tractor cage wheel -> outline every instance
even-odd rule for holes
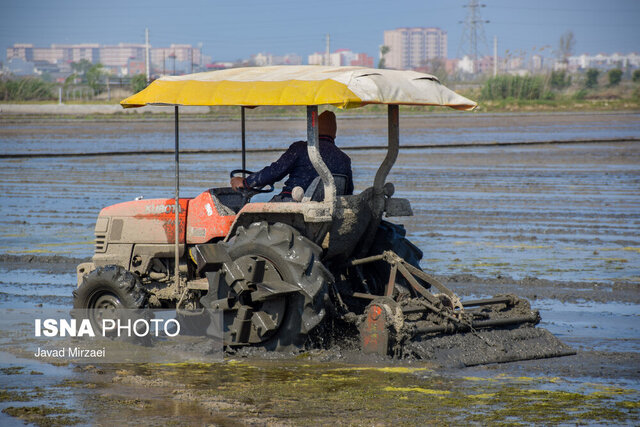
[[[252,295],[260,294],[261,281],[268,288],[270,281],[274,282],[272,288],[289,288],[269,300],[271,301],[281,300],[284,305],[284,315],[272,305],[274,312],[260,311],[265,302],[254,302],[249,306],[244,305],[240,308],[226,310],[225,341],[228,346],[252,344],[271,350],[284,351],[302,347],[305,343],[308,335],[324,318],[328,284],[333,280],[332,276],[320,261],[322,251],[320,247],[305,237],[295,228],[283,223],[270,223],[263,221],[239,227],[234,235],[228,242],[218,243],[230,257],[231,262],[227,261],[214,273],[207,273],[210,280],[210,292],[201,299],[203,306],[211,308],[219,301],[238,296],[226,279],[230,277],[243,286],[256,286],[258,290],[253,290]],[[259,277],[250,275],[252,270],[247,269],[243,264],[248,262],[261,262],[276,270],[278,277],[263,274]],[[265,316],[271,316],[277,325],[275,329],[263,335],[258,333],[259,325],[264,323]],[[243,275],[239,278],[229,271],[241,271]],[[208,260],[204,259],[205,266]]]

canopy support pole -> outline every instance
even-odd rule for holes
[[[242,160],[242,169],[246,171],[246,141],[245,118],[245,108],[243,105],[241,108],[241,126]],[[243,171],[242,177],[245,179],[246,175]]]
[[[174,265],[175,273],[175,281],[176,289],[179,289],[180,282],[179,275],[179,240],[180,232],[179,215],[180,211],[179,198],[179,108],[176,104],[175,109],[175,175],[175,224],[175,238],[174,257],[175,267]]]
[[[372,198],[372,219],[367,231],[367,235],[360,247],[358,256],[362,257],[366,256],[375,236],[382,219],[385,208],[385,202],[384,185],[387,177],[397,158],[399,149],[399,105],[388,104],[388,144],[386,156],[376,173],[374,180],[374,190]]]
[[[336,188],[333,176],[321,156],[319,148],[318,119],[318,107],[315,105],[311,106],[307,106],[307,148],[310,160],[321,179],[324,187],[324,202],[331,206],[331,215],[333,214],[334,206],[336,199]]]
[[[388,150],[384,160],[377,172],[374,181],[374,191],[376,195],[382,194],[384,185],[387,177],[397,158],[399,149],[399,105],[388,105]]]

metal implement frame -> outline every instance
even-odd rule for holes
[[[387,344],[386,337],[381,348],[374,345],[370,348],[369,335],[375,329],[379,329],[384,322],[380,323],[378,317],[383,312],[375,308],[380,298],[392,298],[398,272],[403,277],[422,299],[400,309],[404,315],[429,311],[439,316],[444,320],[443,324],[434,325],[424,321],[404,322],[406,330],[410,336],[438,333],[468,332],[475,333],[476,329],[496,327],[504,327],[520,325],[528,323],[535,325],[541,320],[537,311],[530,314],[511,318],[473,320],[473,311],[465,311],[465,308],[501,304],[508,306],[514,306],[518,299],[510,295],[471,301],[464,303],[449,289],[434,277],[408,263],[393,251],[386,251],[381,254],[364,258],[352,260],[343,266],[348,267],[356,267],[375,262],[383,261],[390,265],[390,272],[384,295],[378,295],[355,292],[350,296],[373,301],[366,318],[373,316],[369,321],[369,330],[365,327],[363,334],[367,337],[363,343],[367,352],[386,352]],[[432,293],[424,286],[419,283],[418,279],[432,287],[436,288],[441,294],[437,295]],[[390,332],[385,329],[387,336]]]
[[[386,288],[384,297],[392,297],[397,274],[399,272],[417,293],[425,298],[431,305],[437,304],[441,301],[415,279],[416,277],[429,285],[436,288],[450,299],[454,308],[463,311],[463,305],[455,294],[434,277],[408,263],[402,258],[392,251],[386,251],[381,254],[350,261],[344,266],[357,266],[378,261],[383,261],[389,264],[391,268],[390,275]],[[374,298],[379,296],[371,294],[358,294],[359,298],[365,295],[369,295]],[[428,307],[435,311],[440,311],[436,309]]]
[[[179,241],[180,233],[179,214],[180,210],[179,199],[179,107],[174,105],[175,125],[175,153],[174,153],[175,169],[175,242],[174,250],[175,274],[174,278],[176,289],[179,289],[180,282],[179,273]]]

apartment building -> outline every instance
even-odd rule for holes
[[[19,58],[25,61],[32,62],[47,62],[51,63],[74,62],[78,62],[83,59],[93,62],[98,62],[100,54],[99,51],[100,46],[97,44],[86,44],[68,45],[52,44],[49,48],[40,47],[36,47],[32,44],[19,43],[7,48],[6,55],[8,61],[14,58]]]
[[[17,59],[32,63],[66,64],[86,60],[92,63],[100,63],[117,75],[132,75],[139,72],[139,63],[145,61],[145,45],[122,43],[115,45],[83,44],[65,45],[53,44],[48,47],[36,47],[32,44],[17,43],[6,50],[7,62]],[[187,44],[172,44],[168,47],[150,48],[150,56],[152,73],[161,73],[166,72],[187,73],[198,68],[204,61],[200,49]]]
[[[356,53],[348,49],[339,49],[329,55],[327,64],[327,59],[326,54],[317,52],[308,56],[308,65],[348,66],[354,66],[373,67],[373,58],[363,53]]]
[[[393,30],[384,31],[384,45],[389,47],[389,51],[385,56],[385,63],[387,68],[400,69],[411,69],[424,66],[429,60],[438,58],[443,59],[447,59],[447,35],[446,31],[433,27],[417,27],[413,28],[400,28]]]

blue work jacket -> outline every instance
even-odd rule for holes
[[[298,141],[293,143],[281,157],[270,165],[257,172],[246,177],[246,184],[250,187],[260,187],[280,181],[288,174],[288,178],[284,183],[282,193],[289,194],[295,186],[300,186],[305,190],[318,175],[309,158],[306,141]],[[351,159],[335,145],[334,139],[328,136],[322,135],[319,138],[319,148],[321,156],[332,174],[340,174],[348,176],[345,194],[349,195],[353,194],[353,185],[351,165]]]

